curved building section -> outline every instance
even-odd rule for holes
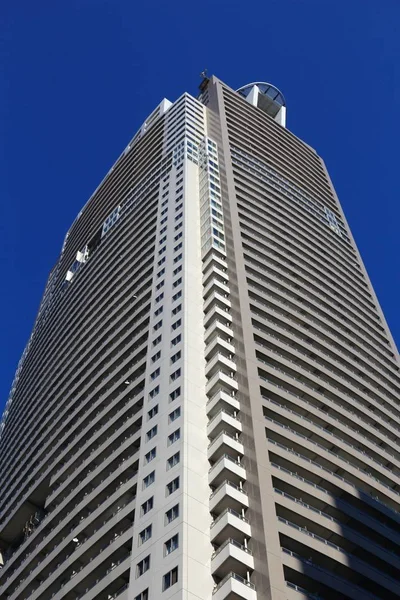
[[[253,82],[234,91],[215,77],[203,80],[198,99],[186,93],[173,103],[165,99],[151,113],[72,224],[47,282],[31,337],[19,363],[0,429],[0,597],[9,600],[184,600],[394,600],[399,598],[400,562],[400,379],[398,354],[321,157],[286,128],[286,102],[280,90],[266,82]]]

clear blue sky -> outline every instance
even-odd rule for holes
[[[288,105],[288,127],[311,145],[324,157],[395,339],[400,343],[399,207],[400,41],[400,0],[205,0],[201,2],[116,0],[0,0],[0,256],[1,262],[0,409],[6,400],[17,362],[29,335],[48,272],[58,256],[64,236],[74,217],[145,118],[164,96],[173,101],[185,90],[196,95],[199,75],[205,67],[234,88],[255,80],[271,81],[284,92]]]

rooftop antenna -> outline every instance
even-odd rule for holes
[[[207,74],[207,69],[205,69],[201,72],[200,76],[202,79],[201,84],[200,82],[199,88],[201,92],[206,88],[209,81],[209,78]]]

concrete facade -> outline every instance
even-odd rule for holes
[[[152,112],[72,224],[58,260],[49,277],[32,335],[21,359],[3,418],[0,440],[0,598],[16,600],[36,599],[211,600],[400,599],[400,436],[398,403],[400,386],[398,354],[322,160],[315,151],[287,130],[284,96],[270,84],[255,82],[235,92],[215,77],[203,81],[198,99],[186,93],[173,103],[165,100]]]

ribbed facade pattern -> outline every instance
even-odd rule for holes
[[[214,77],[202,83],[200,99],[185,94],[174,103],[164,100],[150,115],[72,224],[46,286],[33,331],[19,365],[3,418],[0,445],[0,598],[10,600],[112,600],[323,600],[394,600],[400,597],[400,370],[396,349],[322,160],[313,150],[268,113],[274,110],[271,86],[261,87],[270,97],[255,96],[249,85],[247,99]]]

